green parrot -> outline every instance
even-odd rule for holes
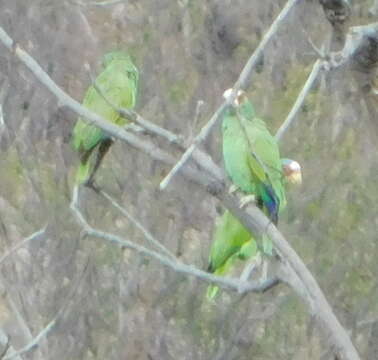
[[[248,230],[247,230],[227,209],[219,219],[218,219],[214,235],[214,238],[209,257],[209,265],[207,271],[215,274],[216,275],[222,275],[228,272],[237,259],[244,260],[248,259],[257,254],[257,246]],[[210,300],[215,297],[219,290],[218,286],[210,285],[207,290],[207,298]]]
[[[280,159],[279,151],[277,143],[266,127],[264,121],[256,117],[254,109],[244,92],[239,91],[233,107],[226,110],[224,114],[222,127],[223,135],[223,153],[226,171],[235,185],[248,195],[254,195],[257,204],[276,225],[278,220],[278,215],[286,205],[284,183],[288,182],[296,184],[301,184],[301,168],[297,162],[289,159]],[[256,255],[259,250],[253,236],[227,209],[216,226],[214,238],[210,253],[208,271],[220,275],[228,271],[234,262],[238,259],[244,260]],[[262,253],[272,254],[272,245],[269,238],[263,235]],[[218,290],[217,286],[209,286],[206,294],[209,299],[214,298]],[[223,95],[227,98],[231,93],[232,89],[228,89]]]
[[[129,121],[121,116],[119,113],[111,104],[118,108],[126,108],[131,109],[135,106],[137,93],[139,74],[129,55],[123,51],[114,51],[106,54],[103,59],[103,69],[96,79],[96,86],[101,90],[101,94],[93,85],[88,88],[83,101],[84,106],[111,122],[120,126],[126,125]],[[103,159],[113,142],[112,138],[101,129],[79,117],[77,122],[73,130],[72,141],[73,148],[79,153],[80,159],[80,164],[76,174],[76,184],[92,185],[95,174]]]
[[[210,251],[209,260],[208,271],[217,275],[222,275],[228,272],[237,260],[246,260],[257,255],[258,251],[257,244],[252,234],[227,210],[226,210],[221,217],[217,219],[216,228],[214,234],[212,246]],[[293,160],[284,158],[281,161],[284,178],[284,184],[291,184],[298,185],[302,182],[301,169],[299,163]],[[214,298],[220,289],[216,286],[209,286],[207,292],[207,298],[210,300]]]
[[[243,91],[239,91],[233,105],[226,110],[223,119],[222,129],[223,135],[223,154],[226,171],[234,184],[242,191],[248,195],[254,195],[258,205],[276,225],[278,221],[278,213],[283,210],[286,205],[286,200],[283,182],[283,174],[278,145],[275,139],[270,133],[262,119],[256,117],[254,109],[251,103]],[[232,89],[225,91],[224,97],[228,97],[231,93]]]

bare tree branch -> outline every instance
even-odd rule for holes
[[[275,136],[279,142],[287,130],[292,124],[308,93],[311,89],[321,70],[330,70],[338,68],[350,62],[353,68],[364,75],[358,77],[361,83],[361,88],[365,87],[368,82],[368,88],[371,92],[375,92],[371,84],[375,76],[375,70],[378,64],[378,23],[373,23],[367,25],[351,27],[347,35],[346,41],[342,50],[328,55],[323,50],[319,51],[313,43],[312,45],[316,52],[320,52],[321,58],[316,61],[308,78],[286,119],[278,130]]]
[[[83,227],[86,235],[96,237],[126,248],[131,249],[141,254],[152,258],[164,265],[171,268],[176,272],[196,277],[209,283],[215,284],[223,288],[227,288],[241,293],[254,292],[265,292],[268,286],[265,284],[258,284],[249,281],[241,282],[238,278],[224,277],[217,276],[199,269],[192,265],[187,265],[176,258],[172,258],[133,242],[120,237],[116,235],[98,230],[90,226],[80,210],[78,202],[78,190],[76,186],[74,190],[73,198],[71,204],[71,208],[75,214],[79,222]]]
[[[318,59],[314,64],[311,72],[306,82],[296,100],[293,106],[285,120],[280,127],[275,135],[276,141],[280,141],[282,137],[287,130],[293,122],[305,99],[308,93],[311,89],[313,85],[316,80],[319,73],[322,68],[322,60]]]
[[[116,208],[125,216],[141,231],[144,236],[151,244],[157,248],[166,255],[176,260],[176,256],[163,245],[135,218],[123,207],[119,204],[108,194],[102,190],[98,190],[98,193],[108,200],[112,205]]]
[[[205,140],[221,115],[228,105],[233,102],[239,89],[246,87],[252,71],[260,59],[266,46],[276,32],[279,27],[283,22],[290,11],[299,0],[289,0],[272,24],[270,28],[263,37],[259,45],[255,50],[245,65],[236,82],[233,87],[233,92],[229,98],[225,101],[222,104],[216,111],[205,126],[201,130],[198,135],[194,139],[192,145],[187,149],[180,159],[166,176],[160,183],[160,189],[164,190],[168,185],[172,179],[180,170],[192,155],[197,146]]]
[[[28,237],[23,240],[16,245],[10,250],[2,256],[1,255],[0,261],[0,265],[11,255],[30,241],[37,239],[43,234],[45,233],[47,226],[47,224],[45,227],[38,231],[32,234]]]
[[[9,352],[9,355],[12,355],[16,352],[11,344],[11,337],[7,334],[0,328],[0,343],[4,346],[4,350],[2,352],[0,359],[3,360],[7,353]],[[18,354],[15,358],[15,360],[22,360],[22,359]]]
[[[4,359],[4,357],[10,348],[10,338],[8,335],[7,337],[5,346],[0,355],[0,359]]]

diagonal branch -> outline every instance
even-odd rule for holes
[[[192,155],[195,151],[198,145],[202,143],[207,137],[216,123],[220,116],[229,104],[233,102],[239,89],[246,88],[248,82],[253,69],[256,67],[261,57],[266,46],[276,32],[279,27],[283,22],[290,11],[299,0],[289,0],[276,19],[275,19],[267,33],[263,37],[259,45],[255,50],[245,65],[236,82],[233,87],[233,91],[230,97],[224,102],[221,105],[216,111],[205,126],[201,130],[199,134],[195,138],[192,144],[185,152],[180,159],[166,176],[160,183],[160,189],[163,190],[167,187],[172,179],[180,170]]]
[[[314,64],[311,72],[306,82],[298,96],[293,106],[285,120],[280,127],[276,133],[275,137],[279,142],[282,137],[287,130],[293,122],[305,99],[308,93],[311,89],[319,74],[322,68],[322,60],[318,59]]]
[[[1,255],[0,261],[0,265],[11,255],[30,241],[37,239],[46,232],[47,224],[45,227],[38,231],[32,234],[20,242],[16,245],[10,250],[2,256]]]
[[[116,208],[134,224],[142,233],[147,240],[149,242],[155,247],[159,249],[163,253],[172,259],[176,259],[176,256],[170,251],[147,230],[139,221],[135,218],[123,207],[113,199],[110,195],[103,191],[100,188],[97,192],[105,198]]]
[[[192,265],[186,265],[178,259],[167,256],[121,237],[116,235],[98,230],[90,226],[80,210],[78,202],[77,187],[74,190],[73,199],[71,203],[71,207],[78,221],[83,228],[86,235],[102,239],[119,246],[131,249],[141,254],[152,258],[164,265],[171,268],[176,272],[196,277],[209,283],[215,284],[221,287],[242,293],[253,292],[265,292],[269,288],[271,288],[271,284],[257,284],[253,282],[246,281],[242,281],[237,278],[223,277],[217,276],[201,270]]]

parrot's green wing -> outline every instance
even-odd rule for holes
[[[209,266],[208,271],[213,272],[222,267],[231,256],[239,251],[243,244],[249,241],[251,237],[250,233],[240,223],[230,212],[226,210],[219,220],[215,230],[213,243],[211,249],[209,259]]]
[[[255,186],[249,163],[249,154],[250,152],[248,142],[244,134],[235,109],[229,108],[224,112],[222,126],[223,140],[223,157],[226,171],[233,183],[242,191],[247,194],[251,194],[255,193]]]
[[[119,51],[107,54],[104,57],[103,63],[105,67],[96,79],[96,86],[100,89],[101,93],[98,92],[94,86],[90,86],[87,91],[83,101],[83,105],[107,120],[118,125],[125,125],[128,121],[119,115],[116,109],[111,106],[109,102],[117,108],[131,108],[135,107],[139,74],[127,53]],[[81,163],[77,175],[76,181],[80,183],[84,182],[89,177],[93,167],[90,160],[91,151],[100,144],[109,140],[109,136],[101,129],[87,122],[83,119],[79,118],[73,130],[72,144],[74,149],[78,151],[81,157]],[[110,145],[104,148],[106,152]]]
[[[227,272],[238,258],[244,260],[257,253],[257,249],[256,244],[253,238],[246,228],[227,210],[226,210],[219,220],[216,226],[213,243],[210,251],[208,271],[217,275],[221,275]],[[218,291],[218,286],[208,286],[207,297],[209,299],[213,299]]]
[[[283,178],[282,167],[278,145],[276,140],[270,133],[262,119],[256,117],[251,110],[252,105],[245,96],[243,101],[236,110],[238,120],[241,125],[244,135],[247,138],[248,150],[247,158],[252,180],[255,186],[255,194],[263,209],[270,218],[277,224],[278,214],[286,205],[286,200],[283,182]]]

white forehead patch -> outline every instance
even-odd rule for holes
[[[301,167],[299,163],[295,161],[292,161],[289,166],[292,171],[299,172],[301,171]]]
[[[225,90],[223,94],[223,96],[226,100],[230,97],[233,90],[234,89],[230,88],[226,90]]]
[[[230,89],[225,90],[223,94],[224,99],[228,100],[231,95],[233,91],[233,88],[228,88]],[[234,101],[234,106],[238,106],[240,105],[238,101],[238,97],[242,95],[245,92],[242,90],[238,90],[237,95]]]

